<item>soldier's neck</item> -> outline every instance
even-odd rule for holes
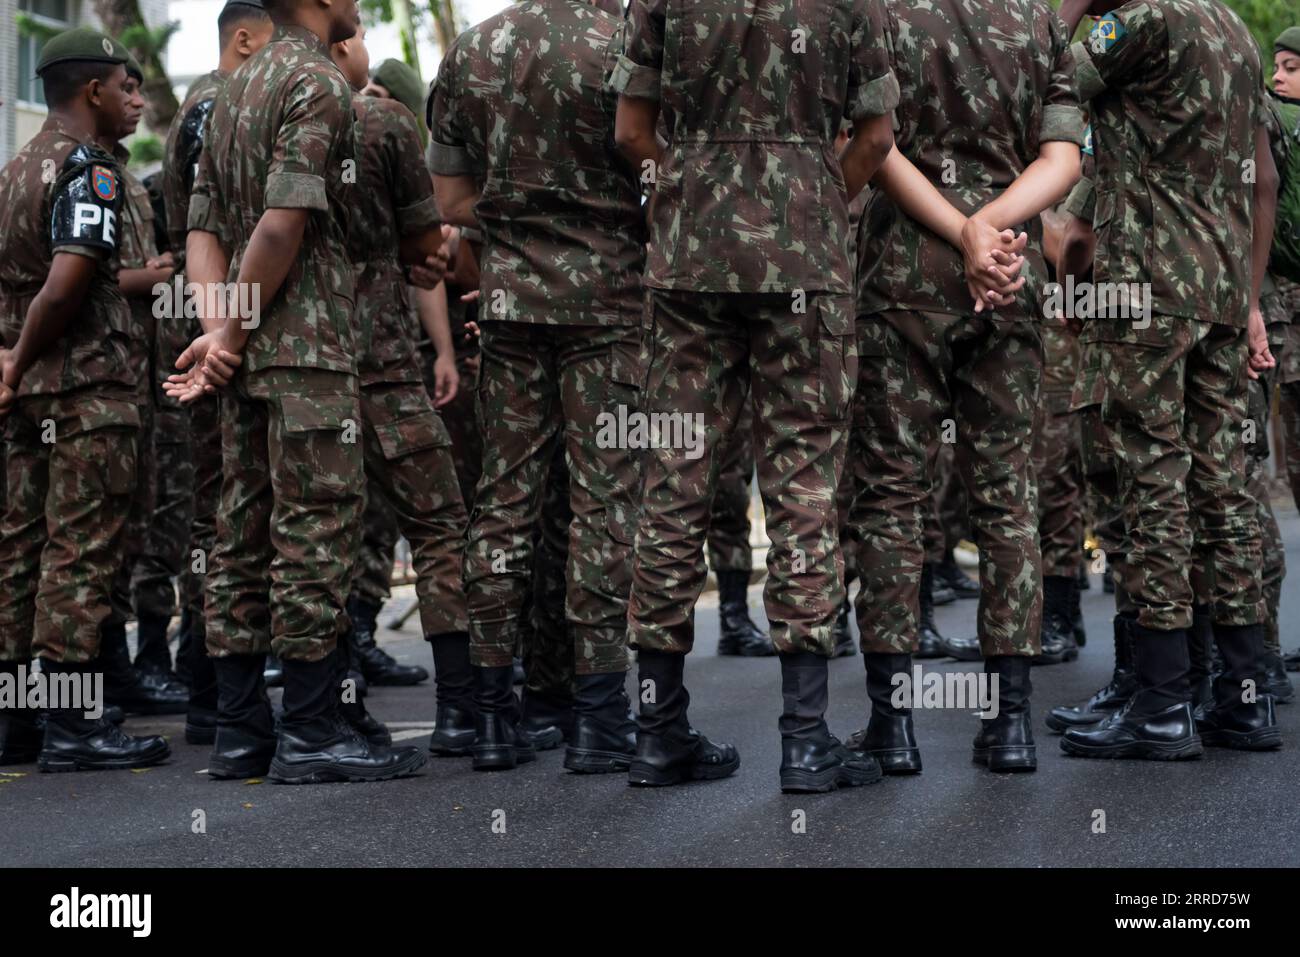
[[[95,119],[93,113],[87,108],[78,109],[77,108],[51,108],[48,115],[49,120],[55,123],[83,142],[97,140]]]

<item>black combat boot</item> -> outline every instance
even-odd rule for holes
[[[37,761],[38,768],[44,772],[141,768],[158,764],[170,757],[170,748],[165,740],[158,736],[134,737],[126,734],[105,717],[87,718],[83,709],[52,708],[44,711],[44,737]],[[94,664],[72,664],[42,660],[42,670],[51,682],[62,676],[70,676],[77,681],[94,668]]]
[[[180,621],[177,633],[177,646],[175,660],[175,673],[178,679],[188,687],[192,685],[193,677],[190,670],[190,663],[194,653],[193,648],[196,640],[194,636],[193,619],[189,608],[182,608]]]
[[[1114,594],[1116,589],[1114,577],[1114,571],[1111,559],[1109,555],[1106,556],[1104,572],[1102,578],[1102,589],[1104,594]]]
[[[995,772],[1031,772],[1037,770],[1036,749],[1033,741],[1029,701],[1032,688],[1030,676],[1031,660],[1028,656],[1003,655],[986,658],[984,671],[990,681],[997,675],[998,714],[993,718],[981,718],[980,729],[973,744],[973,760]]]
[[[1295,696],[1295,690],[1286,673],[1286,669],[1282,657],[1279,653],[1266,651],[1261,662],[1262,674],[1262,683],[1261,688],[1263,692],[1272,696],[1277,704],[1283,704],[1291,702]]]
[[[787,793],[817,793],[873,783],[880,780],[882,772],[876,759],[871,754],[850,750],[830,733],[823,716],[829,703],[828,686],[828,658],[809,652],[781,653],[783,712],[779,720],[782,748],[782,760],[779,773],[781,790]]]
[[[137,668],[143,671],[165,674],[172,674],[172,662],[167,637],[170,617],[137,614],[137,651],[134,663]]]
[[[955,593],[958,598],[969,599],[977,599],[980,595],[980,584],[968,576],[955,559],[953,549],[947,549],[942,561],[935,566],[935,584],[949,588]]]
[[[335,667],[334,677],[339,711],[347,723],[371,745],[385,747],[393,745],[391,734],[385,725],[369,713],[354,683],[349,683],[351,658],[346,648],[347,643],[340,641],[332,657]]]
[[[1137,682],[1133,664],[1131,640],[1128,631],[1128,619],[1116,614],[1113,619],[1114,639],[1114,669],[1110,682],[1094,694],[1080,706],[1063,706],[1052,709],[1046,720],[1048,728],[1057,732],[1063,732],[1068,728],[1094,724],[1120,708],[1137,689]]]
[[[101,627],[101,644],[99,656],[92,664],[94,669],[103,671],[105,704],[120,706],[127,714],[146,714],[151,715],[184,714],[188,706],[189,690],[184,686],[164,675],[142,673],[132,665],[127,645],[125,623],[106,621]]]
[[[427,759],[422,749],[411,747],[392,747],[370,743],[349,721],[340,707],[339,684],[345,671],[336,651],[317,661],[284,658],[284,705],[268,779],[276,783],[305,784],[344,781],[380,781],[411,775],[423,767]]]
[[[776,653],[768,636],[760,630],[750,617],[747,599],[747,594],[750,572],[743,570],[718,570],[716,574],[719,593],[720,638],[718,645],[718,654],[726,656],[770,656]]]
[[[269,770],[276,744],[274,722],[271,706],[264,681],[266,654],[230,655],[211,659],[217,684],[217,720],[212,752],[208,764],[208,775],[216,779],[242,779],[264,777]]]
[[[377,645],[375,638],[376,621],[380,607],[353,595],[347,602],[347,612],[352,624],[348,637],[352,655],[367,683],[378,686],[407,686],[421,683],[429,678],[428,670],[420,666],[399,664],[394,658]]]
[[[467,632],[448,632],[428,637],[434,662],[434,677],[436,708],[435,729],[430,738],[428,750],[438,756],[468,756],[475,737],[474,671],[470,663],[469,636]]]
[[[273,652],[265,656],[264,680],[266,687],[282,687],[284,680],[283,667],[280,660]],[[364,687],[359,686],[359,693],[365,694]]]
[[[555,749],[559,744],[573,739],[575,717],[573,696],[534,691],[526,686],[520,692],[521,718],[517,729],[527,737],[537,751]]]
[[[1203,752],[1202,740],[1197,734],[1190,704],[1188,638],[1186,629],[1158,630],[1147,628],[1130,616],[1127,627],[1132,641],[1138,689],[1121,708],[1095,724],[1067,729],[1061,740],[1061,749],[1069,755],[1097,758],[1138,758],[1156,760],[1175,760],[1199,757]]]
[[[1300,671],[1300,650],[1283,654],[1282,661],[1286,671],[1291,672]]]
[[[1081,568],[1080,575],[1071,591],[1070,610],[1070,620],[1074,642],[1076,646],[1076,658],[1078,649],[1086,646],[1087,636],[1081,606],[1081,591],[1090,587],[1086,563]]]
[[[474,667],[475,678],[476,734],[470,749],[474,770],[513,770],[517,765],[535,760],[535,750],[529,739],[517,730],[521,711],[513,689],[513,665],[496,667]]]
[[[956,602],[958,597],[955,591],[945,583],[938,581],[935,572],[937,563],[925,562],[923,566],[923,579],[928,573],[930,584],[929,589],[930,601],[933,606],[942,606]]]
[[[877,760],[884,774],[913,774],[922,771],[921,756],[916,742],[910,699],[896,704],[894,676],[900,674],[907,675],[909,688],[912,683],[912,655],[868,652],[864,655],[866,667],[866,683],[871,709],[867,727],[851,735],[846,744],[849,748],[869,754]]]
[[[616,673],[577,675],[572,736],[564,758],[564,768],[579,773],[604,773],[627,771],[636,752],[636,725],[630,713],[630,703],[625,689],[626,672],[621,671]]]
[[[978,637],[971,637],[953,638],[946,636],[940,636],[940,643],[943,654],[961,661],[978,661],[983,659],[983,654]]]
[[[919,598],[920,619],[915,656],[919,659],[929,659],[943,657],[948,653],[945,649],[945,639],[939,632],[934,620],[934,564],[924,563],[922,570]],[[976,650],[978,657],[978,644]]]
[[[1188,639],[1189,669],[1188,674],[1191,707],[1195,715],[1214,705],[1212,677],[1216,670],[1215,665],[1216,651],[1214,641],[1214,634],[1208,606],[1196,606],[1193,610],[1192,627],[1187,631]]]
[[[194,745],[210,745],[215,743],[217,723],[218,701],[218,687],[215,667],[202,642],[194,640],[186,648],[186,669],[190,676],[190,691],[184,733],[186,743]],[[178,658],[178,664],[185,660]]]
[[[833,645],[832,657],[845,657],[855,655],[857,651],[857,645],[853,638],[850,622],[851,612],[851,603],[846,596],[839,609],[833,627],[832,635],[834,644]]]
[[[43,731],[38,721],[39,711],[24,707],[0,708],[0,766],[34,762],[37,758],[43,739]],[[0,675],[6,675],[14,685],[15,697],[25,701],[28,687],[18,685],[19,669],[23,662],[13,661],[0,661]]]
[[[1071,576],[1043,576],[1043,606],[1041,632],[1041,652],[1032,659],[1034,665],[1058,664],[1078,658],[1078,648],[1074,638],[1071,620],[1071,592],[1077,592],[1077,582]]]
[[[1264,645],[1264,630],[1261,624],[1234,626],[1214,623],[1213,634],[1224,660],[1224,669],[1213,681],[1214,701],[1196,720],[1197,729],[1205,745],[1245,750],[1272,750],[1282,746],[1281,733],[1277,723],[1273,697],[1265,692],[1261,683],[1261,669]]]
[[[630,786],[668,786],[695,780],[713,780],[727,777],[739,767],[740,757],[735,747],[729,744],[715,744],[690,726],[687,713],[689,695],[683,684],[684,655],[641,649],[638,653],[638,685],[641,689],[637,737],[637,751],[627,773]]]

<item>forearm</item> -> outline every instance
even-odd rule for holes
[[[463,227],[476,228],[478,225],[474,210],[481,198],[481,191],[470,176],[446,176],[435,174],[433,178],[434,182],[435,201],[441,218],[444,222]]]
[[[995,229],[1006,229],[1027,222],[1063,198],[1080,177],[1079,148],[1073,143],[1044,143],[1044,152],[1028,166],[1002,194],[979,211],[979,215]]]
[[[119,288],[127,299],[145,297],[151,295],[155,285],[159,283],[167,283],[171,278],[174,271],[170,268],[149,269],[124,269],[119,271]]]
[[[408,287],[416,296],[417,312],[421,325],[434,347],[436,353],[439,358],[455,354],[450,329],[446,288],[445,283],[441,283],[432,290],[412,286]]]
[[[59,296],[44,287],[31,302],[18,340],[13,350],[14,359],[21,377],[34,363],[62,338],[75,315],[80,309],[84,297]]]
[[[1279,178],[1265,131],[1261,128],[1257,133],[1256,144],[1256,178],[1253,194],[1253,225],[1251,249],[1251,280],[1250,307],[1257,310],[1264,276],[1268,263],[1275,227]]]
[[[187,284],[195,284],[202,291],[226,281],[229,268],[228,260],[216,234],[200,230],[191,230],[188,234],[185,248],[186,276]],[[204,314],[207,296],[201,292],[196,298],[201,327],[205,333],[214,331],[222,325],[220,317],[208,317]]]
[[[847,198],[850,203],[874,177],[894,148],[891,113],[858,120],[855,124],[854,133],[840,158]]]
[[[307,210],[267,210],[253,231],[241,262],[236,282],[236,289],[257,289],[257,296],[252,301],[265,305],[273,301],[282,286],[300,251],[307,219]],[[235,352],[243,349],[259,317],[242,317],[233,307],[223,322],[227,345]]]
[[[880,166],[871,182],[886,193],[903,212],[935,233],[953,246],[960,248],[961,236],[966,217],[951,204],[920,170],[895,147]]]

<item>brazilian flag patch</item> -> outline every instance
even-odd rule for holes
[[[1120,39],[1126,35],[1126,29],[1115,13],[1108,13],[1097,20],[1089,36],[1090,47],[1094,53],[1104,53],[1110,50]]]
[[[1094,155],[1093,146],[1093,130],[1090,123],[1086,128],[1084,136],[1084,140],[1082,150],[1083,153],[1090,156]]]

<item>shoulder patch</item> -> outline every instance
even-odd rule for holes
[[[96,164],[92,169],[92,187],[96,195],[105,201],[112,201],[117,196],[117,184],[115,175],[112,169]]]
[[[1089,43],[1093,53],[1105,53],[1114,47],[1116,43],[1125,36],[1127,31],[1115,12],[1110,12],[1098,19],[1089,35]]]
[[[1093,142],[1093,128],[1089,123],[1085,131],[1082,152],[1090,156],[1094,155]]]

